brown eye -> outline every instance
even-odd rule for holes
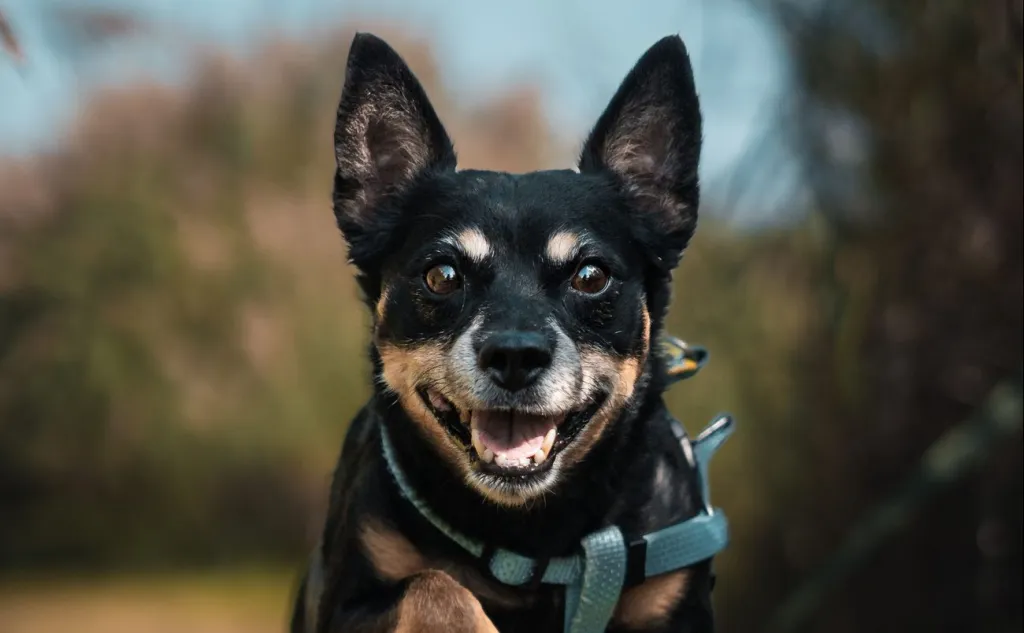
[[[426,272],[424,280],[429,290],[440,295],[447,295],[457,290],[461,285],[461,280],[456,270],[451,265],[441,264],[431,268]]]
[[[591,264],[587,264],[582,266],[578,269],[571,282],[572,287],[578,291],[587,294],[598,294],[606,288],[609,282],[609,278],[606,272],[598,266]]]

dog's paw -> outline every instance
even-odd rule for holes
[[[395,633],[498,633],[497,629],[485,613],[481,605],[471,592],[446,573],[438,570],[428,570],[411,578],[398,610],[398,620]]]

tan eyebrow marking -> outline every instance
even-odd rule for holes
[[[554,264],[563,264],[572,260],[579,251],[581,244],[581,239],[578,234],[568,231],[560,231],[551,236],[547,244],[546,249],[547,256]]]
[[[473,227],[464,229],[456,235],[449,237],[445,241],[459,249],[470,259],[479,263],[491,255],[491,247],[489,241],[479,229]]]

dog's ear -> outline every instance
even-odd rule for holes
[[[395,222],[396,218],[379,217],[389,197],[401,193],[425,171],[455,169],[456,159],[452,144],[419,82],[401,57],[386,42],[371,34],[357,33],[349,50],[345,81],[337,113],[335,133],[335,150],[337,166],[334,189],[334,207],[338,224],[350,245],[350,253],[357,261],[361,241],[376,229]]]
[[[635,207],[647,217],[642,224],[650,228],[652,235],[660,235],[659,245],[664,245],[669,265],[674,265],[685,248],[695,228],[699,201],[698,167],[702,141],[702,120],[690,62],[684,44],[678,36],[669,36],[654,44],[638,61],[618,89],[585,143],[579,165],[581,172],[612,172],[635,202]]]

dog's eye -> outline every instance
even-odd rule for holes
[[[598,294],[606,288],[609,282],[609,275],[601,268],[593,264],[585,264],[578,269],[571,282],[572,287],[578,291],[587,294]]]
[[[424,279],[426,285],[430,291],[440,295],[446,295],[458,290],[461,285],[461,279],[454,267],[447,264],[442,264],[430,268],[426,273]]]

